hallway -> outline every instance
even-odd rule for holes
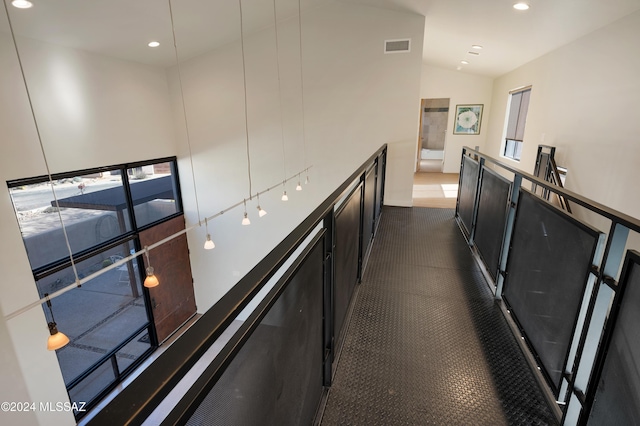
[[[491,293],[454,219],[454,211],[450,209],[385,207],[363,279],[356,292],[352,314],[321,423],[325,425],[470,425],[504,425],[508,424],[547,425],[557,423],[499,307],[495,304]]]

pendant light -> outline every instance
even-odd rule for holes
[[[147,260],[147,265],[146,271],[147,275],[144,281],[144,286],[148,288],[152,288],[158,286],[159,282],[158,278],[154,275],[154,268],[150,265],[149,250],[147,246],[144,246],[145,253]]]
[[[45,293],[46,301],[48,307],[50,312],[51,318],[51,322],[48,322],[48,326],[50,333],[47,343],[47,349],[51,351],[59,349],[63,347],[69,343],[69,338],[63,333],[59,331],[53,315],[52,306],[48,293]]]
[[[241,223],[242,225],[247,226],[251,224],[250,219],[249,221],[248,215],[246,209],[246,198],[244,201],[244,216]]]
[[[302,191],[302,187],[300,181],[300,174],[298,174],[298,180],[297,185],[295,189],[297,190],[295,191]]]
[[[257,195],[257,201],[258,203],[257,208],[259,216],[260,217],[262,217],[266,215],[268,213],[263,209],[262,208],[260,204],[259,193]]]
[[[215,245],[211,238],[208,228],[208,219],[205,217],[206,240],[204,244],[204,249],[209,250],[215,248]]]

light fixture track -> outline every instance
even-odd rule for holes
[[[51,300],[96,278],[101,275],[121,266],[145,253],[145,248],[119,260],[95,272],[80,279],[75,283],[60,289],[48,296]],[[165,238],[147,246],[148,251],[154,249],[176,238],[181,236],[194,229],[201,226],[201,223],[197,223],[166,237]],[[5,320],[9,320],[22,314],[37,306],[44,304],[47,300],[46,297],[35,301],[5,316]],[[208,222],[244,204],[245,199],[242,200],[210,216],[203,218]],[[257,192],[250,198],[257,197],[281,186],[283,182],[280,182],[262,191]],[[292,180],[302,173],[305,173],[314,166],[310,166],[287,178],[286,181]]]

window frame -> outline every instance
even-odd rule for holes
[[[166,221],[184,215],[178,169],[177,157],[173,156],[108,166],[73,171],[6,181],[8,189],[47,182],[100,173],[108,173],[119,170],[124,191],[127,214],[131,230],[122,233],[110,239],[73,253],[73,264],[77,264],[118,246],[129,243],[138,251],[142,249],[139,238],[139,233]],[[151,304],[151,300],[148,290],[142,286],[147,321],[134,330],[117,345],[75,378],[65,385],[68,394],[71,400],[71,390],[96,371],[106,363],[110,362],[113,370],[114,380],[85,403],[85,409],[91,408],[125,379],[127,375],[145,361],[158,346],[158,340],[156,335]],[[169,162],[173,185],[175,208],[175,212],[138,227],[135,215],[134,201],[131,191],[131,182],[126,170]],[[132,363],[121,371],[115,358],[117,353],[146,329],[150,340],[148,349],[138,356]],[[72,266],[71,257],[68,252],[63,257],[31,270],[36,284],[43,279]],[[138,271],[140,282],[144,280],[143,271],[145,270],[143,259],[139,257],[135,260],[138,264]],[[74,412],[76,420],[82,418],[88,411]]]
[[[504,130],[500,152],[500,156],[507,159],[518,162],[521,160],[521,154],[524,141],[524,134],[531,96],[532,86],[530,85],[515,89],[510,91],[506,111]],[[512,103],[516,94],[521,94],[517,111],[517,115],[514,120],[511,114],[514,112]],[[521,122],[520,116],[523,110],[524,92],[530,93],[526,99],[526,105],[524,109],[524,118]],[[512,122],[515,122],[513,132],[510,132]],[[518,139],[518,133],[522,135]],[[511,151],[511,155],[507,153]]]

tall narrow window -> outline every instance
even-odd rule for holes
[[[531,87],[510,93],[509,112],[507,119],[507,128],[503,153],[505,157],[519,161],[521,156],[524,132],[531,90]]]

